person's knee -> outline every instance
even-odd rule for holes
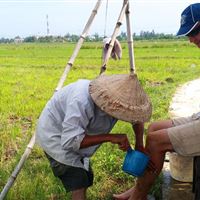
[[[172,120],[168,119],[170,120],[166,120],[156,121],[151,123],[148,128],[148,133],[158,131],[160,130],[169,128],[173,126]]]
[[[161,133],[153,132],[149,132],[147,136],[146,144],[146,148],[150,150],[152,152],[156,152],[163,151],[163,139],[162,134],[164,133],[159,134]]]
[[[157,122],[152,122],[148,127],[148,133],[149,133],[153,132],[157,130]]]

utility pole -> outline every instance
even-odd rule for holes
[[[46,17],[47,27],[47,36],[49,36],[49,31],[50,33],[49,28],[48,15],[47,13]]]

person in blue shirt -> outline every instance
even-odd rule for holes
[[[116,123],[118,119],[99,108],[90,93],[91,81],[87,80],[79,80],[64,87],[55,93],[52,98],[48,101],[39,118],[36,131],[36,138],[37,142],[43,149],[50,163],[53,172],[56,177],[59,177],[66,190],[72,192],[72,200],[85,200],[87,188],[93,184],[93,174],[89,159],[99,147],[102,143],[109,142],[113,144],[117,144],[122,151],[126,151],[130,148],[130,144],[127,135],[121,133],[113,134],[109,134]],[[143,147],[143,143],[142,139],[144,126],[143,122],[138,122],[133,125],[133,128],[138,137],[136,144],[137,148]],[[119,115],[123,118],[124,112]],[[93,91],[97,91],[95,87]]]
[[[113,195],[114,199],[119,200],[147,200],[148,193],[162,169],[166,152],[176,152],[183,156],[191,156],[200,155],[200,113],[196,113],[191,116],[154,122],[149,125],[145,149],[155,166],[155,170],[151,170],[147,169],[144,175],[137,180],[136,185],[123,193]],[[177,36],[187,36],[190,42],[195,44],[200,49],[200,3],[190,4],[182,13],[181,16],[181,23],[179,31],[177,32]]]

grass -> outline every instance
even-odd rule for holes
[[[37,119],[45,104],[52,95],[65,66],[67,62],[72,54],[75,44],[65,43],[57,44],[0,44],[0,137],[0,190],[2,190],[7,180],[23,153],[29,140],[35,129]],[[168,109],[172,96],[179,85],[191,80],[198,78],[200,73],[199,50],[187,42],[178,41],[135,41],[135,58],[137,74],[146,92],[151,98],[153,106],[153,113],[151,121],[168,118]],[[69,199],[71,194],[66,194],[60,182],[53,176],[48,163],[41,149],[36,146],[26,162],[14,185],[9,192],[6,199],[11,200],[35,199],[42,200],[46,199],[50,200]],[[134,184],[134,178],[122,172],[121,168],[125,154],[118,149],[117,146],[105,143],[98,151],[92,159],[95,176],[93,187],[89,188],[88,195],[88,200],[107,200],[111,199],[113,193],[121,192],[130,187]],[[85,43],[78,56],[65,82],[65,85],[78,79],[82,78],[93,79],[99,74],[101,63],[101,53],[102,51],[100,43]],[[128,49],[126,44],[122,42],[123,52],[123,58],[119,61],[110,60],[106,74],[129,73],[129,68]],[[130,124],[123,122],[118,122],[112,132],[115,133],[127,133],[132,144],[134,145],[134,139]],[[160,185],[162,181],[162,176],[160,176],[151,192],[159,199],[160,193]]]

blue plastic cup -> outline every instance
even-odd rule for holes
[[[125,157],[122,169],[125,172],[131,175],[138,177],[142,176],[144,173],[146,168],[147,168],[149,160],[149,156],[139,151],[133,150],[130,148],[127,152],[126,157]]]

